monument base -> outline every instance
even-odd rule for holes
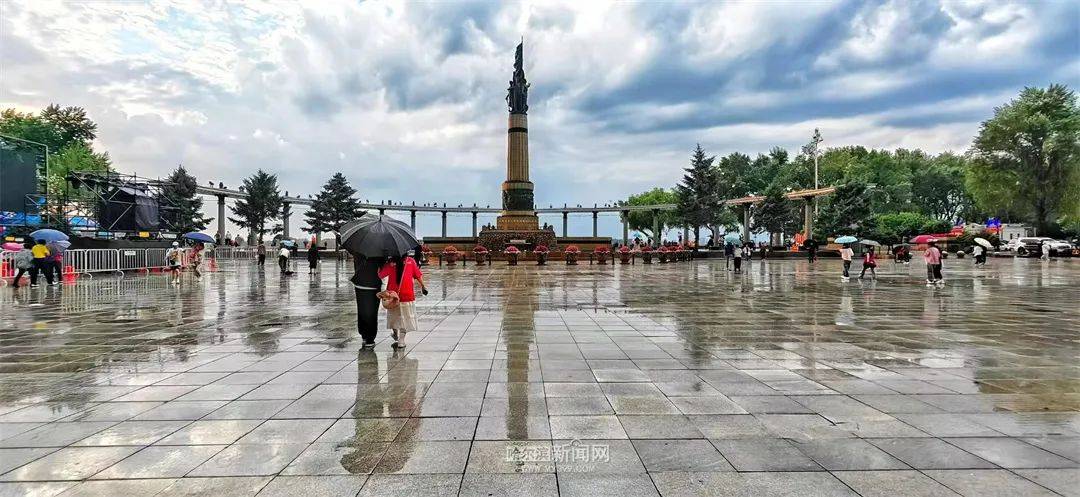
[[[480,232],[477,243],[494,252],[502,252],[507,246],[512,245],[523,251],[531,251],[540,245],[546,246],[549,250],[557,250],[557,243],[554,228],[549,227],[545,229],[525,229],[521,230],[507,229],[486,229]]]
[[[504,211],[496,218],[496,227],[498,230],[521,231],[533,231],[540,230],[539,219],[534,211]]]

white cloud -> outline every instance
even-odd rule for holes
[[[1075,53],[1055,54],[1045,48],[1056,39],[1077,44],[1076,7],[1064,3],[919,3],[755,2],[634,4],[603,2],[442,3],[354,2],[62,2],[55,0],[14,0],[0,3],[0,106],[31,110],[53,103],[84,106],[99,125],[98,147],[109,150],[118,169],[160,177],[181,162],[201,180],[236,185],[259,167],[276,174],[291,193],[315,193],[334,171],[343,171],[364,198],[497,204],[505,161],[505,88],[511,72],[514,45],[524,35],[530,92],[530,141],[538,204],[606,202],[652,186],[674,184],[697,141],[714,153],[763,151],[777,144],[796,150],[814,126],[821,126],[830,145],[919,146],[932,150],[963,149],[976,128],[979,106],[990,108],[1025,84],[1045,84],[1051,75],[1077,84]],[[1003,83],[987,82],[986,67]]]

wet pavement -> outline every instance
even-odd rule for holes
[[[93,278],[57,289],[0,289],[0,496],[99,495],[121,496],[450,495],[674,496],[783,495],[1080,495],[1080,261],[996,260],[976,271],[969,260],[946,260],[946,287],[926,288],[923,266],[883,264],[877,281],[839,281],[839,262],[753,261],[741,276],[726,270],[723,261],[625,266],[427,268],[431,295],[418,301],[421,331],[409,335],[407,349],[393,352],[384,332],[375,350],[360,350],[349,272],[327,263],[315,278],[302,273],[285,279],[241,263],[227,263],[200,282],[171,286],[164,275]]]

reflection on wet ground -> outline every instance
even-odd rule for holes
[[[946,261],[947,287],[929,289],[922,284],[923,267],[884,264],[877,280],[840,282],[838,262],[754,261],[742,276],[713,261],[667,265],[427,269],[431,295],[419,302],[422,331],[411,334],[405,351],[392,351],[384,336],[374,351],[360,350],[349,273],[330,264],[313,278],[262,273],[247,265],[227,264],[204,280],[173,287],[162,275],[85,279],[61,289],[0,289],[0,495],[620,495],[1075,495],[1080,485],[1080,266],[1073,261],[997,260],[978,271],[967,260]]]

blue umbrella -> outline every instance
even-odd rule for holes
[[[40,229],[33,232],[29,235],[33,240],[43,240],[47,242],[62,241],[66,241],[70,238],[64,233],[54,229]]]
[[[207,235],[203,233],[197,232],[184,233],[183,238],[194,241],[205,243],[214,243],[214,238]]]
[[[727,242],[736,243],[741,242],[741,236],[738,234],[732,233],[728,233],[724,235],[724,240]]]
[[[841,244],[852,243],[858,242],[859,240],[857,237],[853,236],[841,236],[835,240],[836,242]]]
[[[280,242],[281,245],[287,247],[292,247],[296,245],[296,241],[289,239],[285,239]]]

